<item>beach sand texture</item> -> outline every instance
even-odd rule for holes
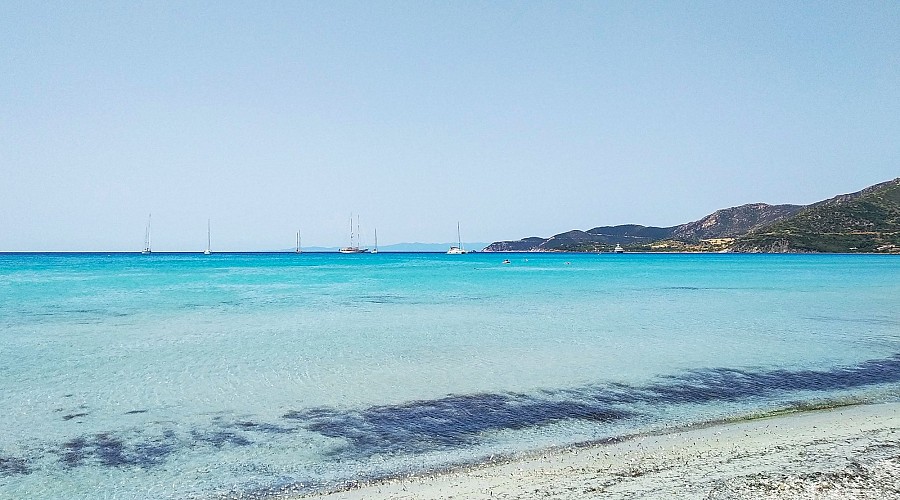
[[[427,476],[397,479],[318,496],[321,500],[382,499],[579,499],[592,498],[615,499],[635,498],[666,499],[900,499],[900,403],[880,403],[813,411],[697,427],[635,437],[615,443],[553,451],[509,461]]]

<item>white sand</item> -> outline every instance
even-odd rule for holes
[[[885,403],[807,412],[677,431],[664,434],[638,437],[614,444],[550,452],[497,465],[485,465],[466,470],[367,485],[359,488],[315,497],[321,499],[492,499],[673,498],[746,499],[787,498],[844,499],[851,498],[900,499],[900,403]]]

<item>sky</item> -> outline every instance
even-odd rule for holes
[[[696,220],[718,209],[749,203],[809,203],[900,176],[900,2],[579,1],[246,1],[5,1],[0,3],[0,251],[129,251],[142,249],[148,216],[152,213],[154,251],[202,251],[209,219],[214,250],[273,250],[293,247],[298,228],[305,246],[337,246],[349,243],[349,215],[359,216],[363,243],[371,245],[375,227],[380,245],[403,242],[453,242],[459,221],[463,240],[488,242],[627,223],[667,226]]]

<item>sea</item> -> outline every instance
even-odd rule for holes
[[[0,254],[0,498],[81,499],[142,499],[273,498],[326,491],[370,480],[401,477],[701,423],[813,407],[900,399],[900,255],[834,255],[472,253],[465,255],[382,253],[351,255],[321,253],[149,254]]]

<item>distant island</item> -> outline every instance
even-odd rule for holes
[[[612,252],[618,244],[626,251],[643,252],[728,252],[761,253],[900,253],[900,177],[850,194],[841,195],[809,205],[770,205],[762,203],[750,204],[719,210],[697,221],[670,227],[656,227],[631,224],[596,227],[586,231],[572,230],[546,238],[530,237],[518,240],[494,242],[484,248],[486,252]]]

